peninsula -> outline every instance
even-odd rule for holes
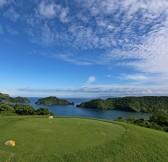
[[[154,112],[160,109],[164,109],[168,110],[168,96],[144,96],[138,97],[132,96],[134,97],[129,97],[113,98],[109,98],[105,100],[101,99],[94,99],[87,102],[83,102],[80,104],[76,106],[79,107],[96,109],[101,109],[103,110],[112,109],[124,111],[135,112],[144,112],[149,113]]]

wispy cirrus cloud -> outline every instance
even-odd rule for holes
[[[14,9],[15,8],[11,6],[5,13],[4,11],[4,16],[15,22],[20,18],[20,14]]]
[[[58,4],[54,1],[50,1],[42,0],[38,6],[37,10],[36,8],[36,13],[39,18],[40,15],[40,18],[46,18],[50,19],[54,18],[54,17],[59,19],[60,21],[64,23],[64,22],[68,22],[69,21],[68,17],[69,9],[68,7],[64,7],[59,4]]]
[[[54,2],[50,3],[47,3],[47,1],[41,1],[41,2],[38,7],[38,11],[40,15],[45,17],[48,18],[52,18],[56,16],[56,12],[57,8],[56,4]]]
[[[0,25],[0,33],[1,35],[5,33],[7,33],[11,35],[16,36],[19,34],[18,31],[17,31],[9,26],[7,25],[4,26]]]
[[[0,0],[0,7],[5,6],[3,5],[7,4],[8,1],[6,0]]]
[[[122,80],[129,80],[142,81],[148,81],[148,77],[143,74],[123,74],[125,73],[121,74],[118,78]]]
[[[5,27],[5,31],[11,35],[16,36],[19,34],[18,31],[17,31],[9,26],[7,24]]]
[[[49,18],[53,17],[57,15],[60,19],[61,23],[65,21],[68,14],[71,15],[70,19],[70,24],[65,28],[64,24],[60,25],[62,28],[53,27],[49,22],[44,24],[39,31],[38,39],[40,37],[42,43],[54,46],[67,47],[68,52],[59,53],[59,55],[55,51],[55,57],[70,62],[84,65],[83,62],[87,65],[94,64],[124,66],[133,68],[140,73],[158,74],[159,72],[162,81],[166,82],[168,73],[167,69],[168,69],[167,41],[168,25],[168,1],[164,0],[160,1],[152,0],[150,2],[141,0],[142,1],[134,0],[127,1],[107,0],[103,1],[97,0],[86,1],[82,0],[75,3],[73,1],[76,11],[72,13],[71,12],[70,6],[64,7],[59,4],[55,4],[55,2],[48,4],[44,1],[40,4],[41,8],[40,13]],[[93,49],[97,49],[101,51],[94,54]],[[37,37],[37,34],[33,35]]]
[[[52,50],[52,52],[47,52],[46,56],[62,60],[79,65],[89,65],[93,64],[113,66],[121,66],[127,68],[132,68],[135,72],[135,74],[125,74],[124,78],[128,80],[142,80],[146,82],[153,80],[159,84],[167,84],[168,78],[168,45],[168,0],[163,0],[159,1],[155,0],[148,1],[144,0],[131,0],[127,1],[123,0],[120,1],[116,0],[73,0],[70,5],[64,1],[49,1],[43,0],[37,3],[32,12],[32,14],[28,15],[26,20],[28,28],[27,32],[31,38],[32,42],[47,48],[49,46]],[[11,7],[6,11],[14,15],[13,21],[20,18],[15,13],[16,9]],[[0,1],[2,3],[7,2],[4,0]],[[55,49],[64,49],[59,51]],[[121,73],[118,77],[121,77]]]

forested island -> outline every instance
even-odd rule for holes
[[[74,103],[72,102],[70,102],[64,99],[60,99],[54,96],[49,96],[51,97],[42,98],[38,100],[35,104],[40,105],[74,105]]]
[[[131,97],[113,98],[109,98],[105,100],[98,98],[100,99],[94,99],[87,102],[82,102],[81,104],[77,105],[77,107],[90,108],[94,109],[109,110],[111,109],[124,111],[135,112],[144,112],[149,113],[154,112],[160,109],[164,109],[168,110],[168,96],[144,96],[140,97]]]
[[[14,103],[30,103],[30,100],[28,98],[24,97],[19,97],[21,96],[15,97],[16,98],[11,97],[7,94],[0,93],[0,100],[1,102]]]

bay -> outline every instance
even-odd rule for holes
[[[101,119],[114,120],[121,116],[124,118],[136,117],[137,118],[143,118],[148,119],[150,115],[149,113],[143,113],[129,112],[114,110],[98,110],[86,108],[80,108],[75,106],[75,105],[85,101],[88,101],[92,99],[90,98],[63,98],[71,102],[73,102],[76,104],[74,105],[70,105],[66,106],[56,105],[48,106],[40,105],[36,105],[35,103],[39,98],[34,97],[30,97],[30,105],[31,105],[37,109],[41,107],[46,108],[47,108],[57,116],[69,116],[82,117],[97,118]]]

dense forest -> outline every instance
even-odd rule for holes
[[[154,112],[160,109],[167,109],[168,111],[168,96],[143,96],[141,97],[131,97],[113,98],[109,98],[105,100],[99,99],[94,99],[87,102],[83,102],[76,107],[80,107],[87,108],[100,109],[104,110],[107,109],[113,109],[125,111],[136,112]]]
[[[37,101],[36,104],[41,105],[72,105],[75,104],[64,99],[60,99],[54,96],[49,96],[51,97],[42,98]]]
[[[24,104],[9,104],[1,102],[0,103],[0,115],[53,115],[53,113],[49,112],[50,111],[46,108],[40,108],[36,110],[33,106]]]

